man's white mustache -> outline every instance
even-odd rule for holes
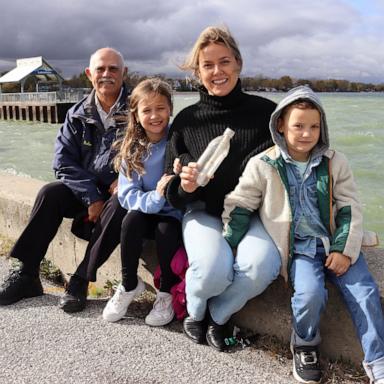
[[[113,84],[115,83],[115,79],[111,78],[102,78],[98,80],[98,82],[99,84],[104,82],[108,82]]]

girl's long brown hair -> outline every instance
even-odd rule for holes
[[[122,171],[128,179],[131,179],[132,173],[134,171],[141,175],[145,173],[143,161],[149,150],[150,144],[144,129],[138,120],[138,103],[144,98],[146,98],[152,94],[165,96],[172,112],[172,91],[170,86],[164,81],[158,78],[150,78],[140,82],[134,89],[130,97],[129,106],[128,123],[125,135],[123,139],[115,143],[115,148],[117,148],[118,152],[114,160],[114,168],[117,172]]]

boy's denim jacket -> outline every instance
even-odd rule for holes
[[[289,185],[289,196],[293,217],[292,223],[294,235],[293,253],[304,255],[314,258],[317,252],[317,238],[321,239],[327,254],[329,253],[330,234],[321,219],[318,203],[317,184],[316,174],[317,168],[322,160],[322,156],[311,157],[304,173],[301,177],[299,170],[289,156],[282,154],[284,159],[284,165]]]
[[[223,234],[232,247],[236,247],[249,228],[250,217],[254,211],[258,210],[259,215],[267,231],[272,238],[280,253],[282,261],[281,275],[287,280],[287,273],[293,252],[294,234],[292,211],[289,199],[289,185],[287,175],[286,165],[279,147],[275,146],[250,159],[234,191],[227,195],[224,205],[224,211],[222,217],[224,225]],[[362,208],[357,196],[357,192],[352,173],[345,156],[339,152],[332,150],[327,150],[323,155],[316,172],[317,179],[316,184],[320,217],[322,222],[331,236],[330,252],[339,252],[351,258],[352,264],[356,261],[360,253],[363,235],[362,222]]]

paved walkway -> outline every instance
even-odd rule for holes
[[[0,308],[0,384],[53,384],[57,383],[76,384],[129,384],[228,383],[232,384],[261,383],[276,384],[295,383],[291,373],[291,360],[282,358],[278,359],[270,353],[251,347],[229,353],[219,353],[206,346],[195,345],[182,334],[181,324],[176,321],[166,327],[154,328],[145,325],[144,318],[150,306],[146,301],[133,303],[126,317],[118,323],[110,324],[102,320],[101,315],[106,300],[91,300],[85,311],[72,315],[66,314],[57,307],[59,288],[45,283],[46,294],[41,297],[23,300],[14,305]],[[8,269],[8,261],[0,256],[0,276],[1,282]],[[335,383],[353,383],[348,381],[331,381]]]

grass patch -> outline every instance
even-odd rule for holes
[[[40,266],[40,276],[48,281],[58,285],[64,285],[64,280],[62,272],[55,266],[53,262],[44,258],[41,263]]]
[[[10,251],[14,243],[15,242],[1,235],[0,236],[0,256],[7,257],[8,257]]]
[[[105,288],[101,288],[92,283],[89,283],[88,290],[88,296],[95,298],[100,298],[107,297],[108,295],[108,293]]]
[[[116,279],[112,280],[107,280],[105,283],[103,288],[105,293],[105,296],[113,296],[115,289],[118,285],[119,285],[120,281]]]

